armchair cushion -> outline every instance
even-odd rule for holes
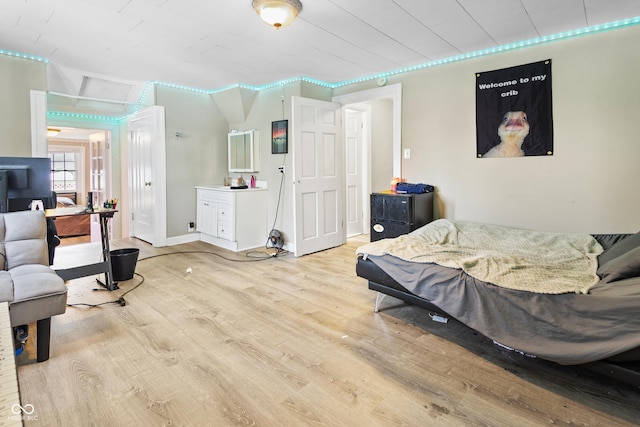
[[[0,215],[0,242],[4,244],[0,245],[0,250],[6,259],[5,268],[9,270],[17,266],[28,264],[39,264],[48,265],[48,250],[46,238],[46,223],[44,212],[40,211],[24,211]]]
[[[38,264],[29,264],[13,268],[10,272],[13,282],[13,301],[24,301],[36,298],[40,298],[46,295],[67,293],[67,289],[63,281],[50,267]]]

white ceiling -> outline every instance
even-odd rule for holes
[[[291,26],[276,30],[263,24],[247,0],[0,0],[0,49],[48,58],[49,90],[62,93],[108,99],[126,99],[131,89],[148,81],[158,81],[204,89],[215,89],[238,83],[258,86],[296,77],[309,77],[331,83],[359,78],[497,46],[633,17],[640,16],[640,0],[302,0],[303,10]]]

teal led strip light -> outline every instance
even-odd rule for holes
[[[16,52],[0,49],[0,54],[27,59],[47,63],[50,61],[47,58]]]
[[[388,76],[414,71],[431,67],[478,57],[547,43],[610,30],[617,29],[640,24],[640,17],[636,17],[627,19],[565,32],[523,41],[458,55],[408,67],[355,79],[332,84],[331,87],[335,88]]]
[[[61,119],[79,119],[95,121],[117,122],[127,118],[127,116],[113,116],[95,115],[78,113],[74,113],[53,111],[48,111],[46,115],[50,118]]]
[[[158,81],[147,83],[152,85],[156,85],[173,88],[204,94],[213,94],[233,89],[240,88],[257,91],[259,91],[272,88],[277,87],[298,81],[305,81],[329,88],[333,88],[332,84],[315,79],[304,77],[296,77],[271,83],[261,86],[255,86],[243,84],[235,84],[220,88],[210,90],[206,90],[192,87],[174,84]],[[147,88],[146,87],[142,95],[146,95]]]
[[[148,82],[142,92],[138,105],[134,110],[137,111],[143,100],[154,85],[158,85],[204,94],[213,94],[237,88],[260,91],[300,81],[306,82],[332,89],[376,79],[414,71],[464,60],[552,42],[636,25],[640,24],[640,17],[626,19],[536,38],[445,58],[386,72],[334,83],[330,83],[307,77],[298,77],[284,80],[260,86],[255,86],[240,84],[236,84],[217,89],[207,90],[158,81]],[[82,114],[55,112],[48,112],[49,116],[97,120],[116,121],[121,120],[126,117],[97,116]],[[36,56],[13,52],[0,49],[0,54],[40,61],[48,63],[48,59]]]
[[[332,89],[376,79],[414,71],[464,60],[508,51],[586,35],[632,26],[640,24],[640,16],[613,22],[536,38],[454,56],[398,69],[387,72],[366,76],[360,78],[333,83],[326,82],[306,77],[297,77],[260,86],[253,86],[237,84],[214,90],[204,90],[158,82],[156,84],[198,92],[212,94],[240,87],[252,90],[259,91],[276,87],[286,84],[301,81],[307,82]]]

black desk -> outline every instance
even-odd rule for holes
[[[108,225],[108,220],[113,217],[117,210],[113,209],[99,209],[87,212],[76,207],[66,208],[47,209],[45,212],[47,218],[53,218],[65,216],[90,215],[99,215],[101,233],[102,253],[102,262],[75,267],[55,270],[62,279],[66,281],[78,278],[105,273],[105,282],[97,281],[110,291],[118,289],[117,283],[113,281],[113,275],[110,255]]]

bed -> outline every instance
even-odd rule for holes
[[[89,215],[79,215],[77,216],[71,216],[57,217],[55,220],[55,227],[57,231],[57,236],[62,238],[67,237],[90,235],[90,223],[91,219]],[[85,206],[77,205],[77,193],[73,192],[61,192],[56,194],[56,207],[61,208],[70,208],[72,207],[85,208]]]
[[[548,233],[460,221],[440,219],[406,235],[365,244],[357,249],[356,274],[368,280],[369,289],[379,292],[374,310],[379,311],[382,296],[389,295],[426,308],[434,320],[454,318],[490,339],[496,344],[524,355],[544,359],[563,365],[581,365],[640,388],[640,233],[599,235]]]

